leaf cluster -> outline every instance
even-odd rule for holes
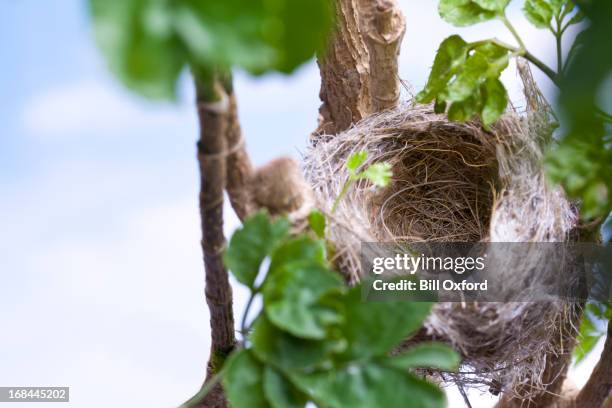
[[[454,370],[459,362],[457,354],[447,347],[439,344],[424,344],[393,357],[389,356],[390,351],[421,326],[431,307],[429,302],[361,302],[361,287],[348,288],[328,264],[325,242],[318,237],[324,233],[325,220],[320,213],[310,218],[315,231],[297,236],[290,236],[288,222],[284,219],[271,220],[264,211],[246,220],[243,227],[232,236],[225,257],[226,264],[236,278],[250,289],[253,296],[260,295],[264,306],[251,325],[243,324],[245,338],[241,348],[233,352],[223,368],[223,383],[228,398],[233,408],[272,407],[276,408],[303,407],[310,401],[318,405],[333,408],[385,406],[443,407],[446,401],[442,391],[413,373],[414,368],[433,367],[445,370]]]
[[[187,65],[202,75],[216,69],[223,71],[235,66],[254,74],[262,74],[271,70],[289,73],[324,47],[332,25],[333,9],[328,0],[234,0],[212,1],[190,0],[89,0],[95,38],[107,61],[109,68],[127,87],[142,95],[152,98],[171,98],[175,95],[178,78]]]
[[[368,151],[358,151],[360,152],[353,153],[347,160],[346,166],[348,171],[348,178],[341,190],[332,207],[332,213],[335,212],[338,205],[346,195],[353,184],[360,180],[369,180],[374,186],[381,187],[387,186],[390,182],[393,174],[392,173],[391,164],[384,162],[371,164],[360,170],[368,158]]]
[[[439,0],[439,13],[444,20],[456,26],[463,27],[490,20],[498,20],[506,26],[515,38],[517,45],[506,44],[493,38],[469,43],[457,35],[452,35],[442,42],[437,52],[426,87],[417,95],[417,101],[424,103],[433,102],[436,113],[447,113],[450,120],[465,121],[479,117],[486,128],[503,116],[509,102],[507,90],[499,79],[512,57],[524,57],[545,73],[561,89],[560,106],[564,115],[560,121],[569,124],[557,144],[547,155],[545,161],[548,177],[552,182],[562,184],[569,196],[582,200],[581,211],[585,219],[604,217],[612,208],[610,197],[612,190],[612,142],[610,138],[610,125],[612,117],[597,106],[602,88],[612,72],[612,49],[607,42],[612,36],[612,3],[605,0],[523,0],[523,15],[536,27],[549,30],[555,36],[557,55],[557,70],[552,69],[527,50],[525,44],[506,16],[506,9],[511,0]],[[577,36],[566,57],[562,49],[563,37],[569,27],[587,20],[591,24]]]

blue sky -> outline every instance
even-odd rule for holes
[[[181,82],[180,102],[176,105],[147,102],[126,92],[107,72],[90,36],[84,0],[34,1],[0,1],[0,57],[3,67],[0,83],[0,268],[4,283],[0,287],[0,362],[0,385],[71,385],[71,406],[91,408],[113,406],[173,406],[194,392],[200,384],[208,352],[208,317],[204,301],[197,212],[196,119],[192,107],[193,93],[186,75]],[[250,153],[256,165],[283,154],[299,157],[316,125],[319,81],[315,63],[310,62],[289,78],[277,74],[255,79],[238,72],[236,82],[242,124]],[[418,90],[423,84],[439,41],[456,31],[437,18],[434,1],[403,0],[408,25],[401,57],[400,75]],[[529,27],[514,6],[511,13],[533,52],[552,61],[553,37]],[[512,41],[499,24],[489,23],[461,31],[470,40],[494,36]],[[520,105],[520,87],[513,69],[503,76],[514,101]],[[242,310],[245,292],[235,284],[236,310]],[[238,225],[235,215],[228,211],[227,233]],[[585,363],[575,376],[582,379],[593,363]],[[538,74],[545,92],[552,97],[550,85]]]

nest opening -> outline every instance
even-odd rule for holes
[[[443,128],[433,128],[428,132],[404,132],[400,140],[403,144],[394,161],[392,183],[371,198],[371,221],[376,240],[390,239],[405,241],[417,241],[476,242],[486,238],[497,184],[498,166],[493,145],[484,144],[468,132],[452,132]]]

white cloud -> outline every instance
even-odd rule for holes
[[[153,104],[132,96],[112,84],[84,80],[41,91],[27,103],[22,113],[22,123],[28,133],[39,137],[54,136],[65,137],[83,135],[114,135],[135,129],[153,129],[194,123],[195,117],[192,109],[173,107],[166,104]]]

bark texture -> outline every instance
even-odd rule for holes
[[[320,97],[323,103],[320,108],[319,125],[317,133],[335,134],[342,131],[371,113],[372,109],[369,84],[370,80],[369,57],[366,45],[362,37],[359,27],[361,22],[360,11],[356,0],[337,0],[336,5],[336,25],[334,34],[328,46],[327,52],[318,60],[321,76],[321,84]]]
[[[226,134],[227,148],[228,148],[226,169],[227,179],[227,184],[226,189],[231,204],[238,217],[243,220],[250,214],[256,210],[250,187],[252,183],[253,174],[254,170],[249,156],[246,149],[246,145],[243,138],[238,116],[237,107],[237,103],[235,95],[232,90],[229,95],[229,113]]]
[[[352,124],[373,113],[396,106],[399,100],[400,86],[398,71],[398,55],[405,28],[405,22],[402,14],[394,0],[336,0],[336,29],[326,53],[318,59],[322,82],[320,96],[323,103],[320,109],[319,126],[315,133],[335,134],[347,129]]]
[[[360,0],[363,5],[361,9],[365,12],[362,19],[363,34],[369,53],[369,59],[371,83],[370,88],[373,110],[377,112],[397,106],[400,96],[400,82],[398,74],[398,60],[401,44],[405,30],[405,19],[394,0],[382,0],[375,2],[368,0]]]
[[[227,271],[224,266],[222,256],[226,245],[223,229],[223,197],[226,175],[226,152],[227,144],[226,137],[230,108],[230,101],[224,91],[218,87],[217,94],[221,98],[217,101],[211,102],[203,98],[199,91],[197,104],[200,124],[200,136],[197,146],[200,171],[200,191],[199,202],[203,237],[201,242],[205,268],[205,294],[210,314],[211,338],[211,355],[207,368],[207,381],[215,374],[227,355],[231,352],[235,345],[232,294]],[[198,406],[205,407],[227,407],[221,386],[217,385]]]

